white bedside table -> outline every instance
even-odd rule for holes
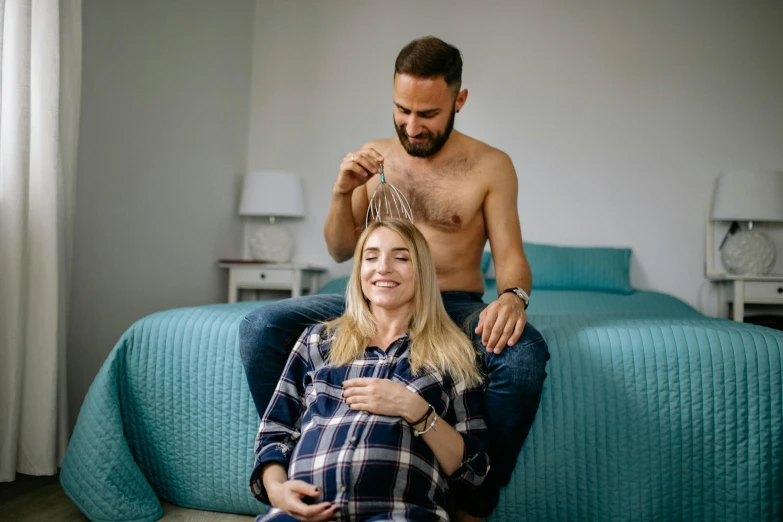
[[[219,266],[228,270],[229,275],[228,294],[228,303],[237,303],[239,289],[276,290],[285,290],[290,291],[293,298],[303,295],[303,291],[314,292],[318,287],[318,279],[320,274],[327,270],[323,267],[304,264],[282,264],[249,262],[229,260],[221,260]]]
[[[774,274],[776,275],[752,276],[718,275],[708,278],[718,283],[720,312],[721,317],[727,317],[728,302],[733,302],[733,319],[738,322],[744,322],[744,314],[745,304],[762,304],[783,306],[783,274]],[[729,286],[729,282],[734,283]]]

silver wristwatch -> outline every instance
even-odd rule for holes
[[[513,293],[523,300],[525,304],[525,310],[529,305],[530,300],[529,296],[522,288],[518,287],[513,287],[515,288],[510,288],[503,291],[500,295],[507,293]]]

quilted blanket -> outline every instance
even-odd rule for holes
[[[491,520],[670,520],[677,519],[766,520],[783,518],[783,332],[704,317],[671,297],[640,292],[629,296],[539,291],[530,318],[548,341],[551,356],[540,409],[511,479]],[[170,310],[141,319],[122,336],[92,384],[81,410],[60,474],[64,490],[91,521],[155,521],[163,515],[158,498],[186,507],[247,514],[261,513],[266,508],[254,500],[246,487],[252,464],[252,444],[258,422],[237,351],[237,330],[242,317],[260,303],[243,303]]]

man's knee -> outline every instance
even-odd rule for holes
[[[531,325],[526,325],[524,332],[515,345],[507,347],[501,354],[492,356],[493,360],[490,367],[491,374],[502,374],[503,380],[513,387],[519,395],[539,395],[546,374],[545,370],[547,362],[550,358],[546,342],[541,334]]]
[[[258,356],[259,348],[262,342],[264,332],[270,324],[271,326],[280,319],[274,310],[274,306],[264,306],[252,311],[244,317],[239,326],[239,347],[241,359],[245,363]]]
[[[239,327],[239,347],[242,360],[246,367],[248,362],[257,361],[261,357],[272,355],[280,357],[287,356],[297,337],[310,325],[326,319],[331,319],[340,315],[343,309],[343,295],[314,295],[287,299],[259,307],[245,316]]]
[[[543,343],[543,349],[548,350],[542,334],[530,323],[526,324],[521,336],[515,345],[515,347],[528,345],[532,345],[540,342]]]

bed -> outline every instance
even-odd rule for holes
[[[783,511],[783,331],[705,317],[683,302],[662,293],[634,291],[626,280],[628,260],[620,263],[624,276],[620,282],[600,282],[608,257],[585,283],[584,273],[556,279],[565,283],[535,288],[529,318],[548,342],[551,355],[540,408],[513,475],[491,520],[678,520],[683,519],[760,520],[781,519]],[[66,493],[89,519],[103,521],[153,521],[163,516],[159,498],[184,507],[255,515],[266,510],[250,494],[246,484],[252,467],[252,444],[258,422],[237,351],[237,327],[246,313],[267,303],[234,303],[169,310],[140,319],[126,331],[102,367],[83,404],[61,471],[61,483]],[[485,300],[491,300],[496,292],[489,268]],[[546,284],[547,267],[534,270]],[[578,256],[571,265],[590,266]]]

